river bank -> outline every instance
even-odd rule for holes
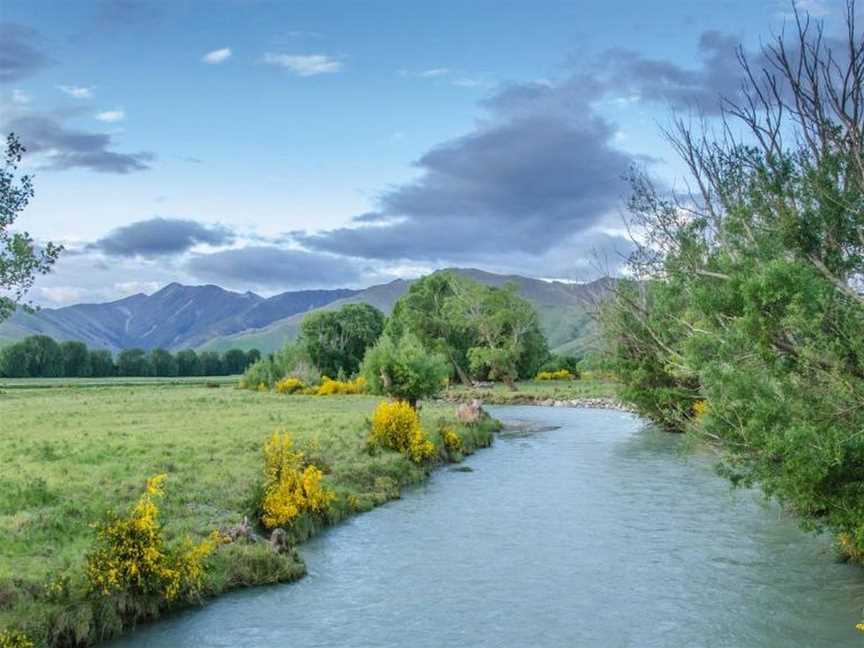
[[[166,497],[160,503],[160,518],[169,542],[204,539],[214,530],[236,530],[250,513],[262,476],[262,444],[274,430],[291,432],[296,445],[324,469],[326,482],[338,496],[325,518],[295,531],[296,540],[304,540],[341,521],[399,497],[404,487],[424,482],[444,458],[439,456],[427,465],[417,465],[396,452],[369,453],[367,420],[380,398],[368,396],[289,396],[191,384],[140,385],[10,389],[4,396],[4,415],[0,425],[0,464],[8,468],[0,478],[0,627],[23,630],[39,646],[88,645],[121,633],[125,627],[106,617],[98,602],[87,595],[82,566],[95,537],[91,526],[111,510],[123,513],[139,495],[148,476],[166,473]],[[221,546],[215,553],[202,592],[206,599],[245,586],[295,580],[305,574],[305,566],[293,552],[275,553],[268,542],[241,541]],[[439,446],[438,430],[445,421],[458,431],[464,456],[491,443],[494,421],[466,427],[454,420],[452,404],[432,403],[423,406],[420,417],[429,437]]]

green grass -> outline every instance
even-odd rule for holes
[[[502,384],[496,384],[490,387],[467,387],[460,385],[454,385],[447,390],[444,395],[448,400],[468,400],[476,398],[488,404],[512,404],[529,403],[546,400],[566,400],[603,398],[616,399],[617,382],[606,374],[586,372],[581,379],[569,381],[520,381],[515,391]]]
[[[111,377],[89,378],[0,378],[0,390],[23,388],[72,388],[122,386],[193,385],[236,385],[239,381],[241,376],[202,376],[180,377]]]
[[[108,510],[123,511],[138,497],[148,476],[167,472],[167,495],[161,505],[161,518],[171,539],[203,537],[214,529],[237,524],[250,512],[262,473],[262,442],[275,430],[291,431],[298,446],[310,448],[316,462],[325,467],[327,483],[341,494],[353,493],[364,510],[398,496],[400,487],[425,479],[430,467],[418,467],[394,451],[368,454],[366,422],[379,398],[366,396],[286,396],[180,382],[117,379],[103,384],[59,382],[66,387],[46,390],[41,380],[0,392],[0,577],[0,627],[21,626],[42,642],[62,643],[50,633],[65,625],[86,629],[95,608],[84,609],[83,585],[67,604],[49,603],[41,594],[47,580],[67,574],[80,581],[84,557],[93,540],[92,523],[100,521]],[[217,567],[207,587],[211,594],[238,586],[295,578],[302,574],[302,565],[283,561],[261,544],[252,546],[228,545],[217,552]],[[424,428],[436,442],[438,419],[453,414],[452,404],[429,404],[421,410]],[[486,444],[492,439],[488,428],[459,428],[468,451]],[[331,522],[349,512],[334,513]]]

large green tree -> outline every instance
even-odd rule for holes
[[[91,375],[92,371],[90,360],[90,355],[86,345],[78,341],[66,341],[60,344],[61,351],[63,358],[63,375],[66,377],[86,377]]]
[[[338,375],[351,376],[357,372],[367,349],[375,343],[384,329],[385,319],[381,311],[368,304],[348,304],[336,310],[324,310],[311,313],[304,318],[301,324],[298,342],[304,349],[313,363],[321,373],[334,378]]]
[[[23,300],[32,286],[37,275],[47,273],[55,262],[63,247],[49,242],[39,246],[26,231],[15,231],[11,229],[17,219],[35,195],[31,175],[18,175],[18,169],[25,149],[14,134],[10,133],[7,138],[3,165],[0,169],[0,321],[9,317]]]
[[[690,172],[695,195],[668,194],[654,186],[644,174],[634,172],[629,227],[638,234],[639,248],[630,261],[631,280],[622,282],[601,316],[612,359],[624,385],[623,395],[642,412],[674,429],[691,432],[722,451],[721,469],[736,483],[756,484],[799,514],[808,526],[827,527],[837,532],[852,556],[864,557],[864,276],[864,67],[864,38],[856,32],[850,6],[848,37],[838,44],[823,38],[820,25],[801,18],[792,45],[781,35],[761,54],[766,70],[752,69],[744,59],[744,101],[727,100],[727,120],[718,137],[680,122],[667,134]]]
[[[372,393],[383,394],[406,401],[415,409],[419,400],[432,397],[442,390],[450,373],[449,363],[443,354],[428,351],[412,333],[405,333],[400,340],[395,341],[387,334],[381,336],[377,343],[366,351],[361,370]]]
[[[117,360],[117,372],[119,376],[137,377],[154,376],[154,370],[147,353],[144,349],[136,348],[122,350],[118,355]]]

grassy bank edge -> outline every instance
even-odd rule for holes
[[[411,469],[392,473],[393,482],[376,493],[374,498],[355,499],[352,507],[344,504],[352,493],[345,487],[337,487],[338,501],[323,517],[303,516],[289,533],[295,546],[283,553],[276,552],[267,540],[260,536],[254,541],[238,541],[222,545],[213,556],[200,599],[150,609],[139,617],[135,623],[124,623],[113,609],[86,595],[80,587],[62,601],[46,600],[39,591],[26,604],[17,606],[16,615],[23,620],[12,628],[22,631],[35,646],[57,648],[90,646],[116,638],[142,624],[153,622],[182,610],[204,604],[221,594],[242,588],[292,582],[306,575],[306,566],[294,548],[329,527],[401,497],[402,489],[424,482],[438,468],[449,463],[458,463],[464,457],[492,444],[494,432],[501,428],[501,423],[491,417],[472,425],[454,424],[462,440],[462,450],[459,456],[449,458],[443,450],[422,466],[411,465]],[[4,628],[0,626],[0,648],[24,648],[32,644],[4,643]],[[438,447],[443,447],[436,431],[429,434]],[[250,493],[251,503],[256,493]]]

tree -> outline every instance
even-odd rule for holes
[[[178,376],[198,376],[203,375],[203,372],[200,360],[196,352],[191,349],[186,349],[178,352],[176,357],[178,366]]]
[[[8,318],[22,301],[33,284],[36,276],[49,272],[62,250],[62,246],[49,242],[40,248],[27,232],[12,232],[10,228],[35,195],[31,176],[23,175],[17,179],[17,170],[25,150],[13,132],[7,136],[6,152],[3,166],[0,170],[0,294],[0,321]]]
[[[450,364],[443,354],[427,351],[414,334],[406,333],[396,342],[387,334],[382,335],[376,344],[368,349],[364,358],[361,371],[372,393],[383,394],[408,402],[415,410],[418,400],[436,395],[445,385],[450,372]]]
[[[246,362],[246,366],[248,367],[255,363],[262,358],[261,353],[258,349],[251,349],[246,353],[247,357]]]
[[[213,376],[224,375],[224,369],[221,357],[219,353],[214,351],[205,351],[199,354],[199,358],[201,363],[201,367],[202,375],[209,376]]]
[[[233,349],[226,351],[223,357],[224,370],[227,375],[235,375],[242,374],[247,367],[248,359],[247,353],[238,349]]]
[[[134,377],[144,377],[153,375],[153,367],[150,362],[146,351],[139,348],[133,348],[131,349],[126,349],[120,352],[117,359],[117,372],[119,376]]]
[[[23,342],[19,342],[7,346],[0,350],[0,375],[6,378],[24,378],[31,377],[27,350]]]
[[[173,377],[178,375],[178,360],[169,352],[160,348],[149,350],[148,357],[148,364],[152,367],[153,375],[159,377]]]
[[[25,338],[22,343],[27,359],[28,375],[32,377],[61,377],[63,373],[63,356],[60,346],[51,337],[38,335]]]
[[[321,373],[333,377],[342,374],[349,376],[357,372],[367,349],[374,344],[384,329],[385,318],[382,312],[368,304],[348,304],[337,310],[327,310],[310,313],[302,320],[299,338],[299,344],[305,349],[313,363]]]
[[[666,134],[688,170],[693,195],[670,194],[657,188],[643,172],[633,172],[628,227],[638,234],[628,268],[633,279],[621,282],[602,310],[601,319],[612,363],[623,384],[622,395],[643,413],[675,430],[692,432],[722,452],[721,471],[737,484],[757,485],[800,515],[806,527],[832,529],[849,554],[864,557],[864,500],[861,496],[864,452],[864,251],[864,38],[855,31],[853,3],[847,5],[847,37],[837,42],[823,37],[822,26],[797,12],[791,43],[783,33],[760,53],[765,69],[755,69],[743,52],[740,57],[745,81],[741,96],[725,100],[725,118],[716,133],[679,119]]]
[[[397,301],[387,325],[387,334],[398,340],[404,333],[411,332],[426,348],[445,354],[450,364],[453,372],[463,384],[469,384],[470,380],[467,374],[467,355],[475,340],[474,332],[461,314],[462,305],[455,300],[457,294],[466,292],[472,282],[449,271],[442,271],[431,274],[412,283],[407,293]]]
[[[90,356],[87,347],[84,343],[76,341],[64,341],[60,346],[63,359],[63,376],[68,377],[86,377],[91,375]]]
[[[91,375],[95,377],[107,377],[115,375],[116,369],[114,363],[113,357],[110,351],[102,349],[89,350],[89,362],[91,370]]]

